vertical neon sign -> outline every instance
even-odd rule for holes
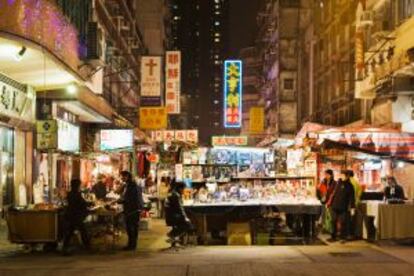
[[[226,60],[224,63],[224,128],[240,128],[242,123],[242,60]]]

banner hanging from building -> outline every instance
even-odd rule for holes
[[[168,114],[180,114],[180,105],[181,83],[181,51],[167,51],[166,54],[165,82],[166,96],[166,106]]]
[[[159,106],[161,103],[161,61],[162,63],[161,57],[155,56],[143,56],[141,60],[141,106]]]
[[[167,128],[167,113],[165,107],[141,107],[139,111],[139,125],[141,129],[160,129]]]
[[[242,60],[226,60],[224,63],[224,128],[240,128],[242,120]]]
[[[198,130],[194,129],[196,130],[165,130],[153,131],[151,134],[152,140],[156,141],[157,142],[169,142],[176,141],[192,143],[197,144],[198,142]]]
[[[248,143],[248,137],[246,136],[212,136],[212,146],[246,146]]]
[[[249,113],[250,120],[249,121],[249,133],[254,134],[260,134],[264,132],[264,108],[262,107],[251,107]]]

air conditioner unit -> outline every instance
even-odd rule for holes
[[[372,26],[374,22],[374,12],[372,11],[364,11],[361,16],[360,22],[361,26]]]
[[[102,27],[98,22],[88,22],[87,45],[87,56],[88,62],[92,65],[97,67],[105,65],[106,49],[106,44],[105,33]]]

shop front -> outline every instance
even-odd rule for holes
[[[35,96],[33,90],[28,86],[21,84],[10,78],[0,73],[0,89],[1,93],[0,108],[0,210],[6,206],[15,204],[20,205],[25,205],[28,201],[30,195],[32,154],[33,147],[32,144],[33,139],[32,132],[34,121],[34,110]]]

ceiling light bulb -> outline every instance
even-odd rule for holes
[[[70,94],[75,94],[77,92],[77,88],[76,85],[72,84],[71,84],[66,87],[66,91]]]
[[[21,46],[23,47],[18,51],[20,52],[16,53],[14,57],[16,61],[21,61],[27,49],[25,46]]]

